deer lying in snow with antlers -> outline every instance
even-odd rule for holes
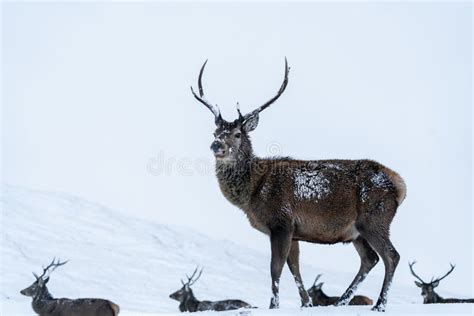
[[[327,296],[322,290],[323,282],[317,283],[318,279],[322,276],[319,274],[316,278],[314,282],[312,287],[308,289],[308,293],[312,301],[313,306],[324,306],[335,305],[337,301],[341,298],[337,296]],[[372,305],[373,301],[369,298],[365,296],[360,295],[356,295],[350,300],[349,305]]]
[[[119,306],[108,300],[91,298],[81,299],[72,299],[62,298],[56,299],[52,297],[47,288],[46,285],[48,283],[50,274],[58,267],[63,265],[68,262],[60,262],[59,259],[56,263],[54,258],[53,260],[43,271],[42,275],[38,276],[34,273],[36,280],[34,283],[20,292],[22,294],[33,298],[32,307],[35,313],[36,313],[40,316],[116,316],[119,312]]]
[[[270,237],[271,247],[271,260],[272,296],[269,308],[279,308],[279,283],[283,267],[286,261],[296,282],[303,306],[310,306],[310,301],[301,278],[299,268],[299,241],[328,244],[352,242],[361,258],[360,268],[354,279],[335,305],[344,305],[349,303],[357,288],[381,257],[385,266],[385,275],[380,295],[373,310],[384,311],[390,284],[399,261],[399,255],[389,238],[390,225],[406,194],[405,182],[397,173],[377,162],[369,160],[321,160],[307,161],[288,158],[259,158],[254,154],[249,134],[258,126],[260,113],[267,108],[280,97],[287,87],[289,68],[285,58],[285,74],[283,82],[277,94],[264,104],[244,116],[237,107],[238,117],[234,122],[224,120],[217,106],[212,105],[205,97],[202,85],[202,77],[207,61],[203,64],[198,77],[198,94],[191,88],[194,97],[212,112],[216,127],[211,148],[216,160],[216,172],[219,185],[224,196],[233,204],[244,211],[253,227]],[[314,142],[318,135],[308,137],[308,142]]]
[[[454,270],[455,266],[451,264],[451,268],[443,277],[439,277],[436,279],[432,278],[431,282],[428,283],[423,281],[413,270],[413,265],[417,262],[416,261],[409,263],[409,267],[413,276],[421,282],[414,281],[417,286],[421,288],[422,292],[421,293],[423,297],[423,304],[448,303],[474,303],[474,299],[469,299],[447,298],[443,298],[437,294],[434,290],[439,284],[439,282],[450,274]]]
[[[183,285],[181,289],[171,294],[170,298],[180,302],[179,308],[181,312],[213,311],[219,311],[234,310],[242,308],[253,308],[250,304],[240,300],[232,300],[210,301],[200,301],[196,299],[190,286],[194,284],[198,280],[202,273],[202,269],[196,277],[196,275],[198,268],[196,268],[191,277],[187,276],[188,280],[185,284],[181,279],[182,286]]]

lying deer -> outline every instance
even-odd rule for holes
[[[421,293],[423,297],[423,304],[448,303],[474,303],[474,299],[467,299],[447,298],[443,298],[437,294],[434,290],[439,284],[439,282],[450,274],[454,270],[455,266],[451,264],[451,268],[443,277],[435,279],[428,283],[423,281],[413,270],[413,265],[417,262],[415,261],[409,264],[410,269],[413,276],[421,282],[414,281],[417,286],[421,288],[422,292]]]
[[[173,293],[169,296],[170,298],[180,302],[179,308],[181,312],[213,311],[220,311],[233,310],[243,308],[253,308],[250,304],[240,300],[233,300],[209,301],[199,301],[194,295],[192,290],[190,286],[194,284],[198,280],[202,273],[202,268],[196,278],[196,274],[198,269],[196,268],[191,277],[187,276],[188,280],[185,284],[181,279],[182,286],[183,285],[181,289]]]
[[[327,296],[322,290],[323,282],[317,283],[318,279],[322,276],[319,274],[316,278],[314,282],[312,287],[308,289],[308,293],[311,298],[313,306],[327,306],[336,304],[340,297],[336,296]],[[373,301],[369,298],[365,296],[360,295],[356,295],[350,300],[349,305],[372,305]]]
[[[385,311],[389,288],[400,257],[390,239],[390,225],[406,194],[406,183],[396,172],[377,162],[370,160],[299,160],[286,157],[261,158],[255,155],[249,134],[257,128],[262,111],[270,107],[284,92],[288,84],[289,68],[285,58],[285,76],[277,94],[253,111],[243,115],[238,107],[238,118],[232,121],[224,120],[219,109],[205,98],[202,82],[203,72],[207,62],[202,65],[198,79],[198,94],[191,88],[193,96],[213,113],[215,126],[214,138],[210,147],[214,154],[216,163],[215,169],[220,189],[227,200],[245,213],[252,227],[269,236],[271,247],[271,281],[272,295],[269,308],[279,308],[279,284],[283,266],[287,264],[298,288],[302,306],[309,306],[310,302],[300,274],[299,263],[299,241],[326,244],[345,243],[352,242],[360,257],[360,267],[354,279],[338,301],[337,305],[348,304],[359,285],[382,257],[385,268],[385,274],[380,294],[373,310]],[[317,139],[327,135],[305,134],[307,147],[317,148]],[[285,127],[284,121],[279,124],[280,129]]]
[[[22,294],[33,298],[32,307],[34,311],[40,316],[116,316],[119,312],[119,306],[108,300],[91,298],[81,299],[70,299],[64,298],[56,299],[52,297],[47,288],[46,285],[48,283],[50,274],[58,267],[63,265],[67,262],[60,262],[59,259],[56,263],[54,258],[53,261],[45,268],[43,268],[43,273],[40,277],[33,273],[36,279],[34,283],[20,292]]]

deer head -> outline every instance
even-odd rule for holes
[[[324,283],[324,282],[317,283],[317,282],[320,278],[323,275],[319,274],[318,274],[315,279],[315,280],[313,284],[308,290],[308,294],[311,296],[312,296],[316,295],[319,290],[320,292],[322,287]]]
[[[182,288],[177,291],[169,295],[170,298],[181,302],[187,298],[188,296],[193,294],[191,289],[190,286],[194,284],[200,277],[202,273],[203,269],[200,270],[198,275],[196,276],[197,270],[198,272],[198,268],[197,266],[193,273],[190,277],[187,275],[186,276],[188,280],[186,283],[182,280],[181,279],[182,287]]]
[[[440,281],[446,277],[454,270],[455,266],[456,265],[450,264],[451,268],[443,277],[439,277],[435,279],[434,280],[434,276],[432,279],[429,283],[424,281],[414,272],[413,267],[416,262],[415,260],[414,262],[410,263],[409,264],[410,269],[413,276],[419,280],[420,281],[414,281],[417,286],[421,288],[422,292],[421,293],[425,301],[430,299],[436,295],[435,291],[434,293],[434,289],[438,286]]]
[[[33,272],[34,278],[35,276],[36,281],[28,287],[20,291],[21,294],[27,296],[31,297],[35,297],[45,292],[46,290],[46,284],[48,283],[50,275],[56,268],[63,265],[67,263],[67,261],[61,262],[58,260],[56,263],[54,257],[53,260],[45,269],[43,266],[43,273],[39,276]]]
[[[211,149],[218,160],[227,161],[236,160],[241,154],[251,154],[251,147],[248,133],[252,131],[257,127],[259,120],[259,113],[268,107],[278,99],[285,90],[288,83],[289,66],[285,57],[285,74],[283,82],[277,94],[261,106],[249,113],[244,115],[240,111],[239,104],[237,103],[238,118],[231,122],[224,120],[217,105],[213,105],[205,98],[202,83],[202,77],[207,61],[207,59],[201,68],[198,79],[198,86],[199,96],[191,86],[192,93],[197,100],[208,108],[214,116],[214,120],[216,125],[216,129],[214,133],[214,140],[211,145]]]

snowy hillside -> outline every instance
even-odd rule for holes
[[[178,304],[167,296],[180,287],[180,279],[199,265],[204,268],[203,275],[193,288],[198,299],[216,299],[235,298],[244,300],[262,309],[249,311],[248,315],[324,315],[338,313],[350,315],[373,314],[368,307],[318,308],[300,310],[297,291],[289,272],[285,268],[281,290],[281,309],[277,311],[267,311],[270,295],[269,260],[268,256],[224,240],[214,240],[185,228],[167,226],[135,219],[121,213],[68,194],[37,191],[3,185],[1,199],[1,287],[0,291],[1,315],[31,315],[30,299],[20,295],[19,291],[33,282],[32,271],[40,272],[42,264],[47,264],[54,256],[70,260],[67,264],[53,272],[49,286],[50,292],[57,297],[99,297],[111,299],[122,307],[121,315],[150,315],[173,314],[178,313]],[[404,315],[416,313],[421,314],[471,314],[473,305],[439,306],[422,306],[420,293],[414,286],[393,284],[387,313]],[[326,292],[334,295],[342,293],[352,275],[342,274],[318,267],[316,262],[313,267],[303,266],[301,271],[308,287],[317,273],[323,273]],[[375,301],[383,277],[371,274],[359,292],[371,296]],[[240,312],[227,312],[226,315],[234,315]]]

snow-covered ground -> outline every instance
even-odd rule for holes
[[[185,228],[166,226],[133,218],[122,213],[68,194],[38,191],[3,185],[1,199],[1,286],[0,299],[2,316],[31,315],[30,299],[20,295],[19,291],[33,282],[32,271],[40,272],[41,265],[47,264],[54,256],[70,260],[66,265],[57,269],[52,275],[49,284],[50,292],[57,297],[100,297],[110,299],[121,306],[121,315],[178,315],[178,304],[167,296],[180,287],[180,279],[199,265],[205,268],[202,277],[193,287],[197,298],[215,300],[229,298],[242,299],[261,308],[248,311],[236,311],[221,313],[225,315],[376,315],[367,307],[332,307],[300,309],[297,291],[289,272],[285,269],[281,285],[281,310],[267,310],[270,296],[269,256],[224,240],[215,240]],[[393,284],[387,314],[394,315],[472,315],[474,305],[422,305],[419,291],[413,284]],[[318,273],[323,273],[326,291],[331,295],[341,294],[352,275],[332,271],[329,267],[305,266],[301,268],[307,287]],[[358,292],[376,299],[382,280],[381,275],[371,274]],[[455,293],[441,293],[447,296],[462,296]],[[214,311],[200,315],[215,315]]]

